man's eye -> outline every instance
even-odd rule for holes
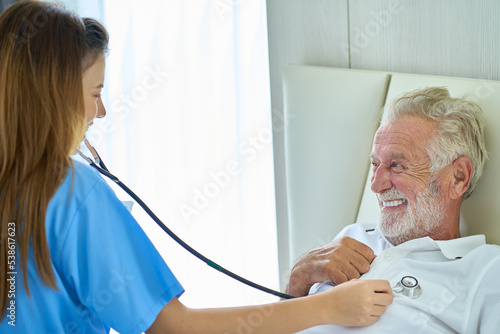
[[[391,167],[396,168],[403,168],[403,165],[400,164],[396,162],[392,162],[391,165]]]
[[[94,97],[99,98],[101,97],[101,94],[98,94],[94,95]]]

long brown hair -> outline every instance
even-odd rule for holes
[[[34,252],[37,272],[43,283],[57,290],[45,229],[45,217],[48,204],[67,174],[69,168],[73,167],[70,156],[82,140],[86,127],[82,82],[82,73],[95,62],[98,56],[107,52],[108,36],[103,26],[93,19],[82,19],[58,5],[40,1],[19,1],[6,9],[0,16],[0,234],[0,300],[1,320],[5,316],[8,300],[8,289],[7,272],[22,271],[28,295],[29,291],[27,279],[27,261],[30,242]],[[13,247],[20,256],[20,270],[9,268],[9,261],[13,253]],[[15,239],[16,245],[12,246]]]

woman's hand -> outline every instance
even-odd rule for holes
[[[325,322],[337,325],[348,326],[364,326],[374,324],[386,310],[386,306],[391,304],[393,300],[392,290],[389,282],[385,280],[362,280],[354,279],[350,281],[336,286],[326,292],[320,293],[316,296],[324,298],[321,312],[324,312]]]

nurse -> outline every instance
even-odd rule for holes
[[[18,1],[0,14],[0,218],[1,235],[0,256],[0,333],[107,333],[112,328],[121,333],[245,333],[291,333],[320,324],[362,326],[375,323],[392,301],[391,289],[387,281],[354,281],[343,284],[323,294],[284,301],[263,306],[216,309],[189,309],[178,300],[184,290],[135,220],[95,170],[71,159],[92,120],[106,114],[100,95],[104,82],[105,58],[108,42],[107,32],[99,22],[88,18],[82,19],[54,4],[40,1]]]

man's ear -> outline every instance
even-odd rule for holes
[[[450,197],[453,199],[461,198],[468,189],[470,184],[473,172],[473,165],[471,159],[468,157],[463,156],[458,158],[453,162],[452,167],[452,174],[453,172],[450,188]]]

